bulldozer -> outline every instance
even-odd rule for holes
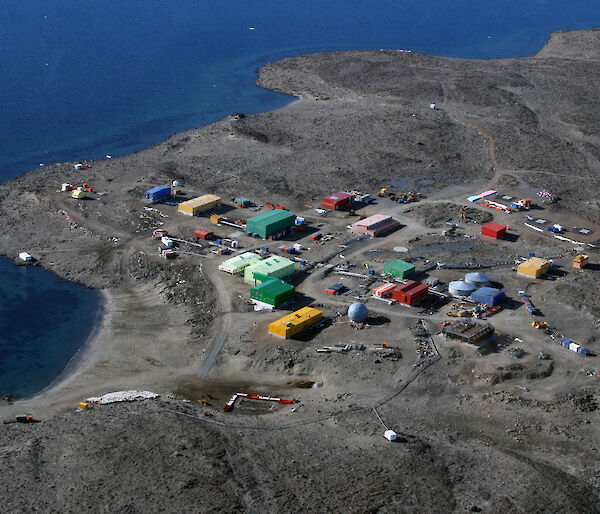
[[[531,323],[531,325],[535,328],[541,330],[546,330],[549,328],[547,322],[543,321],[536,320]]]

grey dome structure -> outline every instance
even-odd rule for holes
[[[364,303],[356,302],[351,305],[348,310],[348,316],[351,321],[359,323],[363,323],[368,319],[369,313],[367,306]]]
[[[474,285],[478,289],[482,287],[486,287],[490,286],[491,282],[490,277],[480,272],[473,272],[471,273],[467,273],[465,277],[465,281],[470,284]]]
[[[471,295],[475,291],[476,287],[468,282],[462,281],[452,281],[449,285],[449,293],[454,296],[461,296],[466,297]]]

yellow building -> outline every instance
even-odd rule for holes
[[[517,269],[518,274],[531,278],[538,278],[544,275],[549,271],[551,264],[548,260],[536,257],[534,257],[519,265]]]
[[[178,206],[178,211],[183,214],[196,216],[203,212],[221,204],[221,198],[215,195],[208,194],[180,203]]]
[[[74,190],[72,193],[72,198],[79,199],[85,199],[87,195],[86,194],[84,191],[80,190]]]
[[[269,324],[269,333],[285,338],[288,338],[304,329],[305,328],[316,323],[322,319],[322,312],[314,308],[309,307],[305,307]]]

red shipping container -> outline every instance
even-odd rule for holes
[[[428,294],[428,286],[416,281],[409,281],[401,286],[396,286],[392,292],[392,299],[404,304],[411,306],[427,296]]]
[[[482,226],[481,230],[481,234],[489,237],[496,238],[501,238],[505,235],[506,231],[506,226],[494,222],[490,222]]]

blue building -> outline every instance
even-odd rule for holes
[[[487,287],[483,287],[471,293],[471,299],[479,303],[484,304],[491,306],[494,306],[500,303],[505,299],[505,295],[504,291],[495,288]]]
[[[171,196],[171,186],[165,185],[163,186],[158,186],[147,191],[146,192],[144,197],[152,202],[158,202],[166,199]]]

